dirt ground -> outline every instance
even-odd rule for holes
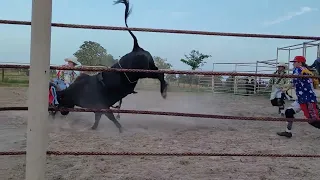
[[[223,120],[159,116],[122,114],[120,122],[126,129],[121,135],[112,122],[103,117],[97,131],[89,129],[93,123],[93,113],[71,113],[67,118],[58,118],[50,121],[50,137],[49,150],[72,151],[107,151],[182,152],[188,151],[197,152],[254,153],[281,153],[320,154],[319,142],[320,138],[319,131],[305,123],[295,123],[294,128],[294,137],[290,139],[279,137],[274,133],[285,128],[285,122],[260,122]],[[198,179],[225,180],[229,179],[246,180],[267,180],[271,179],[292,180],[318,180],[320,159],[304,158],[213,157],[168,157],[90,156],[49,156],[47,160],[47,169],[46,176],[48,180],[85,180],[124,179],[141,180],[145,179],[170,180],[174,179],[193,180]],[[122,109],[138,109],[200,113],[246,116],[277,116],[276,109],[272,107],[267,99],[262,97],[254,97],[236,96],[221,94],[187,93],[170,92],[166,100],[162,99],[159,92],[153,91],[138,91],[138,94],[131,95],[124,100]],[[0,151],[26,150],[26,130],[27,112],[0,112]],[[7,180],[19,180],[24,179],[25,169],[25,156],[0,156],[0,179]],[[1,106],[20,106],[26,103],[26,88],[0,88],[0,96]]]

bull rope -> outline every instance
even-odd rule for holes
[[[53,27],[87,29],[108,30],[117,30],[126,31],[129,29],[133,31],[168,33],[188,34],[199,35],[226,36],[256,38],[265,38],[288,39],[313,40],[320,40],[320,37],[310,36],[277,35],[267,34],[232,33],[182,30],[162,29],[140,28],[132,28],[109,26],[97,26],[73,24],[51,23]],[[59,151],[47,151],[47,155],[72,155],[76,156],[81,155],[99,155],[122,156],[240,156],[263,157],[293,157],[316,158],[320,158],[320,155],[296,154],[262,154],[240,153],[216,153],[194,152],[175,153],[175,152],[170,153],[166,152],[162,153],[150,152],[71,152],[67,151],[63,152]],[[213,75],[249,76],[270,77],[297,78],[297,77],[310,78],[320,78],[320,76],[309,76],[266,74],[241,73],[229,72],[216,72],[208,71],[210,72],[165,70],[152,70],[130,69],[99,68],[88,68],[84,67],[78,68],[61,67],[57,66],[51,66],[50,69],[57,70],[70,70],[93,71],[107,71],[130,72],[137,72],[177,74],[190,74]],[[78,112],[105,112],[107,111],[124,113],[141,114],[167,115],[174,116],[194,117],[207,118],[225,119],[242,120],[265,121],[286,121],[290,119],[284,118],[262,117],[249,117],[229,116],[202,114],[196,114],[172,112],[148,111],[126,110],[122,110],[100,109],[101,110],[83,108],[69,109],[62,109],[50,108],[58,111],[63,110]],[[27,21],[0,20],[0,24],[23,25],[31,25],[31,22]],[[19,65],[1,64],[0,68],[12,68],[29,69],[29,65]],[[0,152],[0,155],[26,155],[26,151],[15,151],[13,152]],[[27,110],[27,107],[1,107],[0,111],[17,110]],[[305,119],[294,119],[298,122],[305,122]]]

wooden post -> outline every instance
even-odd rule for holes
[[[214,78],[215,78],[212,74],[211,79],[212,77],[211,82],[211,88],[213,94],[215,91],[215,83]]]
[[[48,119],[48,86],[50,70],[49,71],[50,61],[51,33],[52,0],[33,0],[32,3],[31,39],[30,60],[29,94],[28,99],[28,114],[27,137],[26,173],[26,180],[45,180],[46,158],[46,154],[48,142],[48,133],[47,129]]]
[[[5,71],[3,67],[2,69],[2,82],[4,82],[4,75]]]

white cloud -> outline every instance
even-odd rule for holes
[[[281,23],[287,21],[288,21],[297,16],[303,15],[304,14],[309,13],[313,11],[317,11],[318,9],[307,7],[301,7],[299,11],[287,13],[287,15],[279,17],[276,19],[272,21],[268,21],[263,23],[264,26],[269,26]]]

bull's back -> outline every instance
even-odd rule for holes
[[[90,75],[82,73],[75,79],[74,83],[75,82],[91,77],[90,76]]]

